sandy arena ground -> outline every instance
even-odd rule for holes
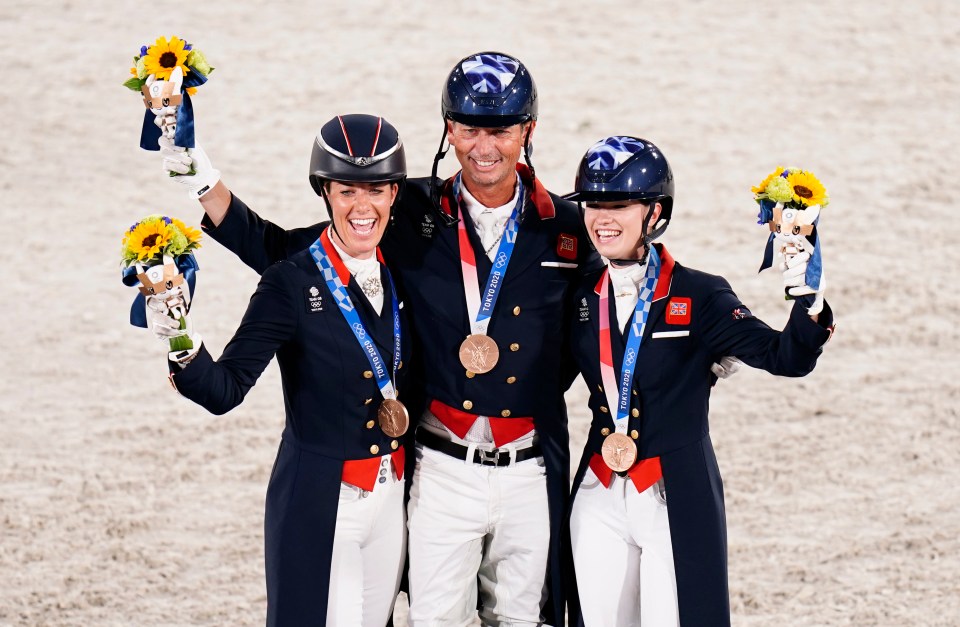
[[[279,378],[273,364],[240,408],[219,418],[174,395],[166,381],[163,346],[125,321],[133,294],[119,282],[118,249],[124,227],[146,214],[163,211],[197,224],[201,210],[161,175],[157,154],[138,150],[141,99],[121,86],[137,48],[159,35],[180,34],[205,51],[217,71],[195,99],[200,140],[230,186],[262,214],[288,227],[310,223],[324,214],[306,179],[309,147],[319,124],[337,112],[381,112],[402,131],[414,175],[426,175],[440,133],[439,96],[443,77],[460,57],[486,48],[510,52],[529,65],[542,98],[534,163],[550,190],[568,192],[582,151],[605,134],[634,133],[657,142],[672,162],[678,186],[675,220],[664,240],[680,262],[727,277],[754,313],[778,327],[787,319],[776,274],[757,274],[766,233],[757,225],[749,188],[778,164],[805,166],[821,176],[833,197],[821,220],[829,293],[840,326],[814,374],[797,381],[746,370],[714,389],[712,434],[726,482],[733,619],[735,625],[960,625],[960,497],[956,469],[960,442],[959,294],[950,278],[960,265],[953,194],[959,157],[960,4],[944,0],[759,3],[739,1],[458,3],[293,2],[172,4],[35,0],[3,3],[0,18],[6,68],[0,98],[8,142],[0,157],[5,244],[0,251],[4,307],[0,421],[0,625],[255,625],[263,623],[262,511],[266,482],[284,421]],[[258,278],[212,241],[202,249],[194,322],[215,356],[230,339]],[[572,447],[577,458],[586,427],[582,383],[569,392]]]

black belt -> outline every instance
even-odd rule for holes
[[[505,448],[498,448],[488,452],[475,447],[472,462],[481,465],[503,467],[518,462],[542,456],[540,444],[536,443],[530,447],[518,450],[517,449],[512,457],[510,450]],[[466,460],[468,455],[469,447],[448,440],[424,428],[416,430],[416,441],[432,449],[461,460]]]

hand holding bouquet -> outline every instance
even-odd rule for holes
[[[123,236],[121,256],[123,281],[128,286],[139,285],[139,291],[131,310],[131,325],[147,328],[148,317],[156,334],[168,338],[171,353],[195,348],[190,332],[188,315],[191,297],[195,287],[195,274],[198,267],[192,252],[200,246],[201,231],[187,226],[178,219],[160,215],[151,215],[132,225]]]
[[[761,271],[771,266],[775,252],[784,258],[778,268],[783,272],[785,290],[787,299],[799,298],[812,316],[820,311],[825,287],[818,227],[821,209],[830,202],[825,188],[813,173],[796,168],[779,167],[768,175],[760,185],[752,188],[754,199],[760,206],[758,224],[768,224],[771,232],[766,245]]]
[[[143,149],[154,151],[159,150],[158,140],[162,137],[172,140],[174,145],[183,149],[195,148],[193,106],[190,98],[196,93],[198,86],[204,84],[214,68],[209,65],[203,53],[175,35],[168,40],[160,36],[152,46],[141,46],[139,55],[134,56],[134,67],[129,70],[133,76],[124,83],[126,87],[143,95],[143,101],[146,106],[140,144]]]

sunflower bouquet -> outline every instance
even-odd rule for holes
[[[141,135],[141,148],[154,151],[159,149],[158,143],[162,130],[154,123],[153,116],[166,116],[176,114],[176,123],[174,131],[174,144],[184,148],[193,148],[195,144],[193,110],[191,96],[195,95],[198,86],[204,84],[213,70],[203,53],[184,40],[173,35],[170,39],[160,36],[153,45],[143,45],[133,59],[134,66],[129,69],[132,77],[123,83],[125,87],[142,94],[146,110]]]
[[[171,309],[170,316],[179,320],[181,330],[186,328],[185,317],[195,285],[195,274],[198,267],[192,251],[200,247],[201,231],[185,225],[178,219],[160,215],[151,215],[130,226],[123,236],[121,250],[122,280],[128,286],[139,285],[139,292],[131,309],[131,324],[146,328],[145,300],[146,296],[179,297],[182,306]],[[193,348],[193,344],[187,335],[169,339],[171,352]],[[187,286],[182,285],[186,279]]]
[[[755,201],[759,204],[758,225],[768,224],[771,232],[768,240],[760,270],[771,266],[774,252],[774,243],[778,245],[777,253],[787,256],[805,251],[810,253],[811,257],[807,267],[806,284],[814,289],[819,289],[822,273],[822,266],[819,236],[817,230],[821,210],[829,204],[829,197],[824,186],[812,172],[793,167],[786,168],[779,166],[757,186],[751,188]]]

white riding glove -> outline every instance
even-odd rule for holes
[[[214,188],[219,181],[221,176],[219,171],[215,169],[199,144],[192,149],[187,149],[176,146],[173,139],[162,136],[159,141],[163,169],[167,179],[174,181],[187,191],[189,198],[198,200]]]
[[[808,314],[812,316],[820,313],[823,308],[823,298],[826,285],[825,274],[821,274],[819,288],[815,289],[807,285],[805,276],[813,247],[804,237],[801,242],[788,244],[784,250],[783,260],[778,266],[783,275],[783,283],[787,293],[791,296],[796,297],[806,306]]]
[[[737,358],[730,356],[723,356],[719,363],[715,363],[710,366],[711,372],[720,379],[725,379],[736,373],[742,365],[742,362]]]
[[[170,351],[167,358],[184,366],[196,356],[202,343],[202,336],[193,330],[191,318],[188,312],[189,307],[184,298],[181,285],[166,291],[158,295],[150,295],[145,298],[145,309],[149,328],[159,340],[167,342],[172,338],[186,336],[193,342],[193,348],[182,351]],[[185,319],[185,329],[180,328],[179,318]]]

